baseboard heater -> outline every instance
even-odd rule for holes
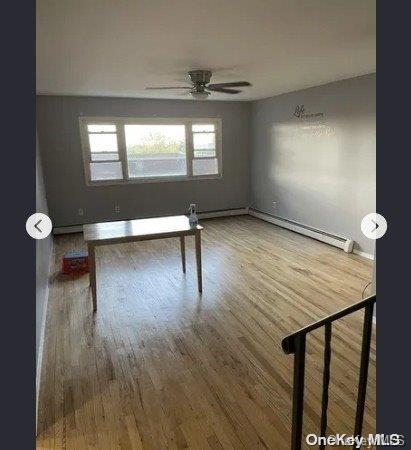
[[[342,249],[347,253],[352,253],[354,241],[350,239],[331,234],[327,232],[283,218],[266,213],[253,208],[249,208],[249,213],[250,215],[279,226],[326,243]]]

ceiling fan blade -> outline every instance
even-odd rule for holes
[[[188,86],[182,86],[180,87],[147,87],[144,89],[149,90],[156,90],[173,89],[192,89],[192,87]]]
[[[232,94],[236,94],[241,92],[240,90],[230,89],[228,89],[220,87],[213,87],[210,85],[206,87],[208,90],[218,92]]]
[[[223,88],[228,87],[226,88],[233,87],[238,87],[247,86],[251,86],[251,83],[244,81],[240,81],[238,82],[230,82],[224,83],[210,84],[206,87],[214,87]]]

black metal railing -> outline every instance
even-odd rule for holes
[[[322,405],[320,431],[320,436],[326,436],[327,424],[328,394],[330,375],[331,351],[332,323],[337,320],[357,311],[364,309],[364,318],[361,357],[356,413],[354,431],[354,436],[361,436],[363,422],[368,374],[369,359],[371,342],[373,309],[376,301],[376,294],[307,326],[289,335],[282,340],[282,348],[286,354],[294,354],[293,396],[291,450],[300,450],[301,446],[303,419],[305,362],[306,334],[324,326],[325,336],[323,380]]]

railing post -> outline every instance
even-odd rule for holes
[[[362,346],[359,379],[358,389],[357,406],[354,432],[354,436],[361,436],[363,423],[365,401],[368,375],[368,371],[370,350],[372,330],[373,302],[365,307],[363,331]]]
[[[329,398],[330,369],[331,357],[331,348],[332,326],[332,322],[330,322],[325,324],[325,334],[324,357],[323,380],[322,403],[321,421],[320,430],[320,435],[325,437],[327,430],[327,414]],[[320,450],[325,448],[325,444],[319,446]]]
[[[305,360],[305,353],[306,335],[302,334],[295,337],[294,371],[293,382],[293,398],[292,423],[291,450],[300,450],[301,448],[302,431],[303,417],[304,395]]]

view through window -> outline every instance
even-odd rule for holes
[[[179,176],[187,175],[187,165],[186,148],[185,129],[185,125],[127,125],[126,123],[125,128],[128,168],[129,176],[133,178],[140,177]]]

